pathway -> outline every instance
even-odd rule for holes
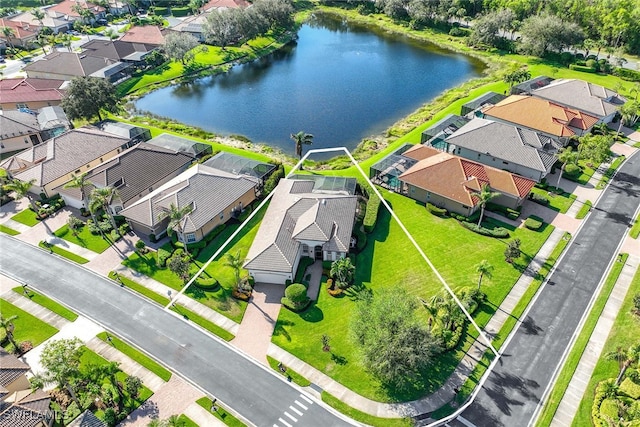
[[[640,264],[640,257],[630,254],[611,293],[581,357],[578,365],[564,394],[551,423],[551,427],[562,427],[571,425],[605,344],[609,334],[624,300],[633,278]]]
[[[32,301],[24,295],[12,290],[1,295],[3,299],[59,330],[71,322],[52,311]],[[2,280],[5,280],[4,275]]]

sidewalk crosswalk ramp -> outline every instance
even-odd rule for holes
[[[290,405],[288,409],[284,411],[282,417],[279,418],[277,423],[273,424],[273,427],[294,427],[294,424],[298,422],[300,418],[304,415],[304,411],[308,410],[308,407],[313,404],[312,400],[306,396],[302,394],[299,395],[299,400],[297,399]]]

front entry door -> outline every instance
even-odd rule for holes
[[[314,253],[315,251],[315,260],[321,260],[323,259],[323,255],[322,246],[315,246]]]

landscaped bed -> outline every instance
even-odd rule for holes
[[[543,205],[548,207],[548,208],[561,213],[566,213],[576,199],[576,195],[565,192],[557,193],[555,192],[555,188],[551,189],[543,189],[536,187],[532,187],[531,193],[542,199],[545,199],[549,202]]]
[[[13,333],[14,339],[18,345],[28,342],[30,347],[35,347],[57,333],[58,329],[42,321],[34,316],[3,299],[0,299],[0,308],[2,317],[6,319],[17,316],[12,322],[15,328]],[[7,340],[2,344],[6,351],[13,352],[14,346]],[[0,331],[4,340],[5,335],[4,331]]]

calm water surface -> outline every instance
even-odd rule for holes
[[[241,134],[255,141],[281,148],[288,153],[295,152],[289,134],[302,130],[315,136],[312,148],[345,146],[352,150],[365,137],[381,133],[399,119],[406,116],[443,91],[482,73],[482,64],[468,57],[413,42],[403,37],[393,36],[318,15],[300,29],[298,41],[271,55],[248,64],[237,66],[226,74],[204,78],[191,83],[160,89],[138,100],[136,108],[170,118],[220,134]]]

